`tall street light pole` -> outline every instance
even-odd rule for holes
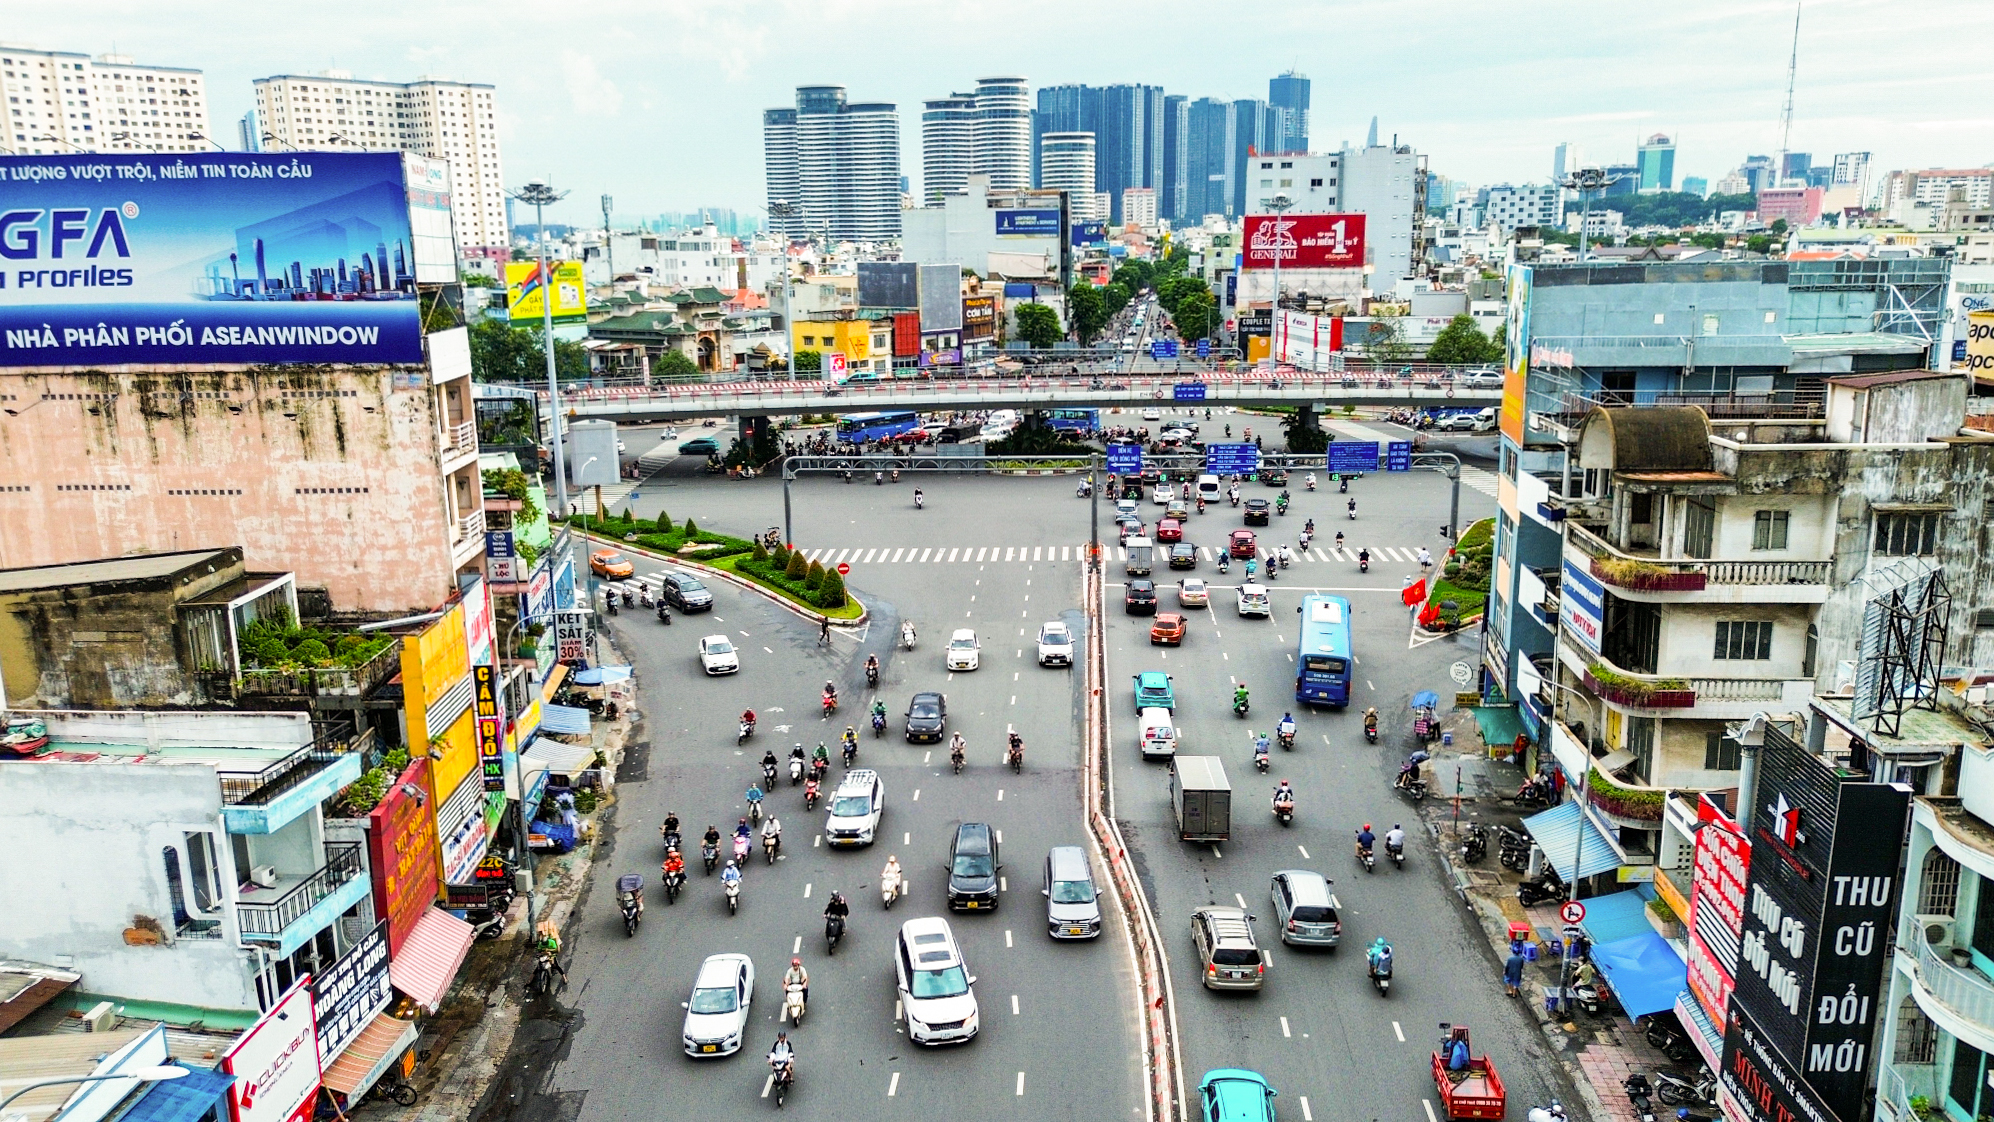
[[[1608,174],[1598,167],[1580,168],[1561,181],[1559,186],[1580,192],[1583,204],[1578,259],[1582,264],[1587,258],[1587,246],[1589,230],[1590,201],[1592,194],[1620,180],[1624,176]]]
[[[556,515],[565,518],[569,513],[569,501],[566,481],[559,392],[552,326],[552,305],[554,296],[543,207],[567,197],[568,191],[556,191],[543,182],[535,180],[510,193],[511,197],[534,207],[540,247],[538,272],[542,290],[543,316],[543,338],[549,397],[550,434],[557,491]]]
[[[1274,257],[1273,278],[1273,296],[1270,313],[1270,356],[1278,367],[1282,350],[1280,346],[1280,269],[1287,232],[1282,222],[1282,215],[1293,206],[1293,199],[1285,193],[1280,193],[1267,200],[1265,205],[1275,215],[1275,229],[1272,241]]]
[[[791,279],[789,264],[790,222],[799,212],[797,205],[786,200],[773,200],[769,205],[769,213],[772,220],[780,220],[781,229],[773,231],[779,235],[781,277],[783,292],[783,318],[784,348],[789,378],[793,381],[797,376],[792,332]],[[771,221],[771,227],[777,226],[779,222]]]

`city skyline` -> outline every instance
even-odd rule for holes
[[[902,173],[918,174],[921,103],[992,73],[1028,74],[1034,90],[1063,84],[1159,86],[1172,97],[1265,100],[1270,78],[1293,69],[1314,79],[1308,133],[1315,152],[1359,143],[1373,114],[1382,130],[1431,155],[1433,169],[1468,183],[1543,181],[1553,145],[1569,139],[1594,162],[1634,163],[1637,138],[1660,131],[1678,140],[1674,176],[1718,181],[1750,154],[1777,152],[1793,4],[1778,0],[1744,7],[1687,1],[1661,26],[1560,2],[1537,13],[1541,19],[1433,41],[1403,35],[1408,11],[1343,3],[1276,7],[1284,43],[1371,44],[1349,53],[1213,51],[1207,38],[1161,37],[1135,61],[1101,62],[1076,45],[1117,30],[1109,15],[1027,3],[949,11],[893,4],[892,25],[909,42],[974,41],[983,57],[971,68],[939,51],[917,52],[890,69],[840,63],[879,49],[834,13],[798,5],[774,18],[688,8],[684,13],[612,7],[605,23],[619,33],[547,45],[544,26],[504,17],[450,22],[448,39],[395,40],[386,11],[303,11],[276,28],[227,18],[237,5],[206,3],[210,21],[156,11],[35,7],[10,20],[9,41],[93,55],[116,51],[142,64],[203,70],[214,121],[236,120],[254,104],[253,79],[332,68],[403,82],[420,73],[499,86],[508,186],[543,176],[576,192],[547,219],[586,223],[598,191],[609,191],[630,215],[685,208],[696,200],[758,210],[766,192],[758,124],[761,109],[788,102],[798,84],[844,84],[866,99],[898,105]],[[1994,159],[1994,119],[1971,107],[1978,76],[1965,55],[1892,59],[1878,47],[1935,34],[1954,42],[1994,28],[1994,10],[1936,11],[1896,0],[1810,0],[1803,15],[1791,150],[1825,153],[1871,151],[1870,171],[1981,166]],[[703,159],[680,160],[669,144],[627,145],[624,140],[656,121],[702,123]],[[666,24],[712,45],[669,75],[646,60],[645,47]],[[1566,25],[1560,14],[1588,20],[1589,33],[1553,50],[1540,28]],[[1061,19],[1068,48],[1018,30],[1039,14]],[[1470,18],[1477,7],[1458,2],[1422,18]],[[1583,84],[1572,79],[1573,59],[1591,64]],[[1483,98],[1463,91],[1496,88],[1509,95]],[[1170,4],[1154,13],[1170,25]]]

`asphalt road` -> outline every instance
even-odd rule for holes
[[[635,667],[644,724],[622,774],[614,825],[594,868],[571,946],[571,1033],[527,1118],[733,1118],[767,1110],[763,1055],[778,1030],[781,973],[798,947],[812,978],[810,1017],[793,1035],[800,1057],[798,1085],[786,1108],[807,1118],[1061,1116],[1081,1101],[1103,1116],[1140,1112],[1130,965],[1118,926],[1093,943],[1056,943],[1045,935],[1039,870],[1050,845],[1083,843],[1077,770],[1080,672],[1036,668],[1031,640],[1043,618],[1079,619],[1077,565],[997,564],[865,569],[851,578],[875,614],[865,635],[818,647],[817,629],[758,597],[717,585],[715,610],[661,626],[651,614],[623,613],[610,626]],[[786,856],[771,868],[756,855],[745,876],[741,913],[729,917],[716,879],[699,872],[696,838],[711,821],[726,831],[745,811],[742,795],[767,747],[784,758],[791,743],[830,742],[837,780],[836,735],[850,722],[863,734],[858,766],[880,770],[888,793],[880,845],[850,853],[814,846],[824,810],[806,814],[785,773],[769,804],[783,820]],[[975,976],[984,1029],[966,1045],[932,1051],[910,1044],[898,1026],[890,947],[900,922],[944,913],[946,846],[959,821],[986,821],[1000,831],[1005,893],[997,913],[949,917]],[[759,972],[748,1046],[734,1058],[695,1060],[680,1054],[681,1005],[703,957],[726,950],[750,953]],[[760,528],[780,507],[779,484],[700,479],[637,499],[641,514],[669,502],[673,515],[736,529]],[[941,519],[914,520],[907,485],[887,490],[817,482],[810,509],[861,525],[891,494],[908,508],[864,536],[912,542]],[[949,699],[950,726],[965,731],[971,764],[960,777],[949,773],[946,747],[905,744],[899,716],[915,689],[942,689]],[[681,815],[693,850],[689,892],[669,907],[660,888],[658,823],[669,809]],[[647,918],[635,938],[626,937],[614,905],[614,878],[628,871],[647,876]],[[725,632],[742,651],[740,674],[708,679],[697,666],[697,638]],[[973,627],[984,640],[982,669],[950,675],[942,667],[946,631]],[[879,654],[892,731],[875,740],[866,724],[865,653]],[[854,908],[850,931],[834,957],[825,956],[821,906],[831,888],[844,889]],[[909,873],[909,894],[888,913],[877,895],[878,872],[891,852]],[[999,765],[1007,725],[1026,738],[1027,767],[1021,776]],[[846,704],[833,723],[818,718],[817,696],[826,678],[837,681]],[[744,750],[734,747],[735,717],[747,706],[761,714],[760,731]],[[917,649],[894,650],[901,618],[917,622]]]

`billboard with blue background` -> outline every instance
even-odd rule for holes
[[[212,153],[188,157],[143,154],[0,157],[0,367],[180,363],[422,363],[424,355],[407,187],[400,153]]]
[[[1065,232],[1062,228],[1061,213],[1058,209],[1000,209],[992,212],[995,216],[995,237],[1058,237]]]
[[[1099,221],[1071,223],[1071,244],[1076,246],[1103,243],[1107,240],[1107,223]]]

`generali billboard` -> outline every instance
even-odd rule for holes
[[[1281,268],[1358,268],[1365,263],[1365,214],[1286,215],[1247,215],[1244,220],[1243,269],[1272,269],[1278,261]]]

